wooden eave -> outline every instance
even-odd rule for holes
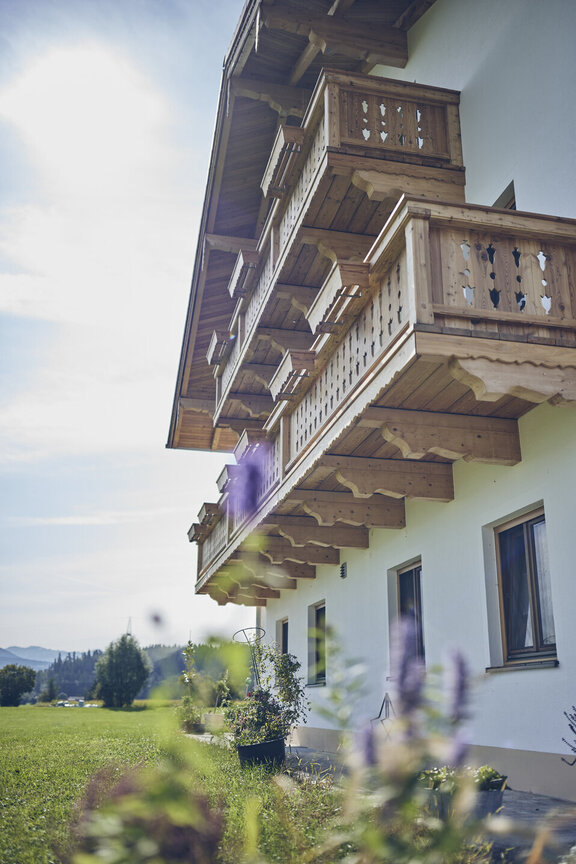
[[[232,428],[213,429],[205,413],[182,409],[183,399],[197,398],[210,401],[215,399],[215,380],[205,358],[212,331],[226,329],[234,307],[227,290],[236,259],[232,253],[205,245],[206,235],[257,239],[263,217],[261,185],[278,127],[278,107],[266,91],[274,85],[299,88],[308,99],[325,61],[321,43],[311,46],[310,37],[316,21],[330,53],[330,66],[341,71],[368,71],[372,55],[350,52],[348,45],[330,44],[334,34],[345,31],[347,24],[355,40],[379,24],[385,34],[396,28],[393,42],[397,46],[403,43],[404,32],[429,4],[420,4],[421,11],[409,0],[301,0],[247,0],[225,59],[205,196],[167,445],[172,448],[232,450],[238,435]],[[232,83],[243,79],[260,82],[262,98],[234,95]],[[300,22],[293,32],[287,32],[282,23],[286,18]]]

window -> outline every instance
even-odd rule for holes
[[[420,563],[407,568],[399,570],[397,574],[398,583],[397,587],[398,605],[398,616],[412,619],[414,626],[415,650],[416,655],[424,661],[425,655],[424,648],[421,591],[421,577],[422,567]]]
[[[548,559],[545,516],[542,509],[496,528],[496,545],[503,644],[503,658],[506,663],[556,658],[556,647]]]
[[[287,654],[289,650],[288,647],[288,635],[289,629],[288,622],[288,618],[276,621],[276,641],[281,654]]]
[[[308,684],[325,684],[326,680],[326,611],[325,602],[323,601],[308,607]]]

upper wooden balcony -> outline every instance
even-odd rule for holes
[[[273,407],[269,384],[282,357],[288,351],[309,351],[318,322],[318,297],[327,290],[341,291],[350,284],[363,284],[365,272],[364,258],[399,198],[405,193],[439,200],[459,202],[464,201],[464,181],[458,117],[458,92],[361,75],[325,71],[320,77],[300,126],[280,126],[261,184],[264,196],[269,198],[266,216],[256,248],[251,240],[240,247],[227,289],[235,305],[227,329],[214,332],[206,359],[214,368],[216,383],[215,425],[226,426],[232,418],[258,423],[266,419]]]
[[[576,401],[576,221],[526,213],[403,198],[358,265],[355,278],[340,291],[335,263],[307,311],[310,334],[308,347],[286,348],[282,362],[270,380],[267,396],[272,405],[263,428],[248,430],[237,453],[238,464],[223,486],[216,529],[198,530],[199,562],[197,590],[210,593],[220,602],[264,603],[284,587],[295,587],[299,578],[311,578],[318,563],[338,563],[340,547],[366,547],[368,527],[403,527],[405,497],[447,501],[453,497],[452,464],[456,459],[511,465],[521,460],[516,419],[537,403]],[[256,458],[258,475],[253,507],[241,511],[233,505],[235,483],[244,483],[243,466]],[[257,527],[261,536],[257,547],[249,539]]]

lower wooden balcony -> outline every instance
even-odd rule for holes
[[[199,531],[198,591],[211,594],[218,602],[265,603],[284,588],[296,588],[299,578],[313,578],[317,564],[338,564],[341,547],[366,548],[369,527],[403,528],[405,521],[404,499],[449,501],[453,498],[452,463],[459,459],[504,465],[515,465],[521,458],[516,419],[540,402],[562,403],[576,401],[576,221],[467,205],[452,205],[403,199],[363,260],[369,276],[363,291],[342,298],[330,287],[324,300],[330,327],[316,326],[310,350],[286,357],[273,380],[274,405],[263,430],[244,439],[235,470],[218,506],[227,527]],[[248,476],[253,487],[250,504],[239,509],[233,488],[245,489]]]

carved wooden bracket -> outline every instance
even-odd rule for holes
[[[389,528],[396,529],[405,527],[405,509],[403,500],[388,498],[378,495],[368,499],[359,499],[349,492],[337,492],[317,490],[308,490],[295,488],[287,498],[301,504],[306,512],[315,518],[321,526],[331,526],[338,522],[357,526]]]
[[[338,549],[313,545],[294,547],[286,537],[276,536],[260,537],[260,548],[261,554],[268,558],[272,563],[280,564],[288,560],[300,563],[317,565],[322,564],[329,564],[334,565],[339,564],[340,554]]]
[[[367,253],[377,237],[369,235],[364,235],[318,228],[302,227],[299,232],[299,239],[301,243],[316,246],[321,254],[328,258],[336,265],[339,261],[354,262],[358,263],[363,261]]]
[[[569,366],[552,368],[528,362],[505,362],[478,357],[460,359],[452,358],[448,364],[452,376],[470,388],[479,401],[496,402],[505,395],[514,396],[538,404],[549,400],[552,404],[576,401],[576,368]]]
[[[275,293],[279,298],[289,300],[293,306],[305,315],[317,296],[319,288],[314,287],[277,283],[275,289]]]
[[[227,396],[227,401],[238,401],[242,407],[249,413],[252,418],[267,417],[273,408],[273,401],[271,397],[266,394],[257,394],[232,392]]]
[[[302,516],[276,515],[272,514],[265,519],[264,527],[274,529],[289,540],[293,546],[302,546],[309,543],[337,548],[358,548],[365,549],[369,548],[369,530],[363,526],[342,525],[327,527],[319,526],[317,520],[311,517]]]
[[[230,92],[232,95],[265,102],[280,115],[303,117],[311,95],[309,90],[289,85],[275,84],[268,80],[245,77],[240,78],[232,78],[229,83]]]
[[[487,417],[372,407],[367,410],[358,424],[363,427],[379,429],[384,439],[398,447],[404,457],[411,459],[422,459],[428,454],[434,454],[448,459],[506,465],[516,465],[521,459],[517,420]]]
[[[327,454],[322,459],[322,464],[335,470],[337,480],[351,490],[356,497],[367,498],[378,493],[396,498],[407,497],[414,499],[432,500],[445,502],[453,500],[454,494],[451,464],[432,462],[396,460],[341,456]]]
[[[272,344],[283,354],[287,351],[292,350],[309,350],[313,339],[311,331],[299,331],[284,329],[265,327],[257,327],[257,335],[259,339],[267,340]]]
[[[260,565],[266,568],[266,573],[277,573],[296,580],[303,579],[307,580],[316,578],[316,569],[314,565],[287,560],[280,565],[275,565],[262,555],[260,558]]]

